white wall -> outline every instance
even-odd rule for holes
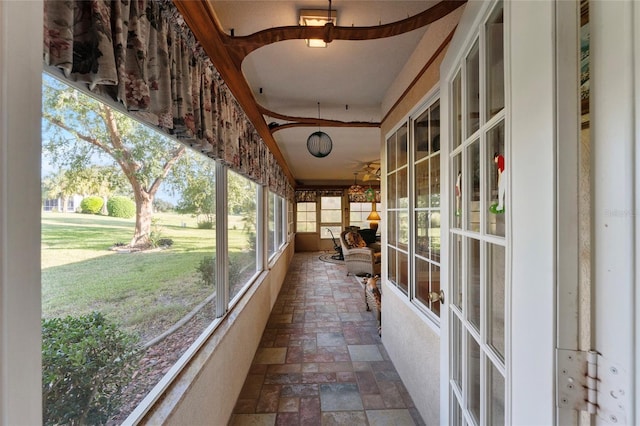
[[[0,425],[33,425],[41,423],[41,374],[40,299],[40,137],[43,2],[35,0],[30,2],[0,1],[0,384]]]
[[[382,311],[382,339],[384,346],[412,399],[416,408],[427,425],[440,423],[440,337],[433,325],[428,325],[424,315],[409,303],[407,297],[386,285],[383,290]]]
[[[232,310],[212,336],[203,346],[171,385],[160,400],[143,419],[140,423],[154,425],[222,425],[227,424],[248,373],[263,332],[284,280],[294,252],[294,244],[289,244],[271,267],[249,291]]]

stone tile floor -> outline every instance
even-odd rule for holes
[[[318,253],[296,253],[293,259],[281,291],[275,304],[229,424],[234,425],[425,425],[422,420],[385,350],[377,331],[377,324],[373,313],[366,311],[363,288],[359,278],[346,275],[346,267],[321,261]]]

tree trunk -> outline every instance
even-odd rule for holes
[[[152,220],[153,196],[143,191],[140,191],[135,193],[136,203],[136,222],[134,235],[130,243],[131,247],[147,248],[150,243],[150,239]]]

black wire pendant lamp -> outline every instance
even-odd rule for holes
[[[315,132],[310,135],[307,140],[307,148],[310,154],[317,158],[321,158],[325,157],[329,155],[332,149],[332,141],[328,134],[321,131],[319,126],[319,130]],[[320,104],[318,101],[318,117],[320,120]]]

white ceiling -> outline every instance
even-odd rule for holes
[[[242,62],[242,71],[257,103],[268,110],[289,116],[318,118],[345,121],[381,122],[386,111],[382,111],[382,102],[389,88],[408,60],[425,33],[427,26],[413,31],[390,38],[359,41],[334,40],[325,48],[308,48],[303,40],[289,40],[267,45],[250,53]],[[320,128],[332,138],[333,150],[326,158],[314,158],[306,149],[306,139],[318,127],[295,127],[274,131],[273,136],[298,185],[353,184],[354,173],[370,162],[379,161],[381,137],[380,128],[346,127]],[[235,36],[245,36],[267,28],[298,25],[299,9],[328,9],[329,2],[320,0],[278,1],[209,1],[223,30],[228,34],[233,30]],[[337,10],[337,26],[349,26],[364,27],[395,22],[417,14],[433,6],[438,1],[365,1],[337,0],[332,2],[332,9]],[[276,122],[282,124],[288,122],[265,116],[266,123]],[[358,175],[359,181],[363,178],[363,172]]]

